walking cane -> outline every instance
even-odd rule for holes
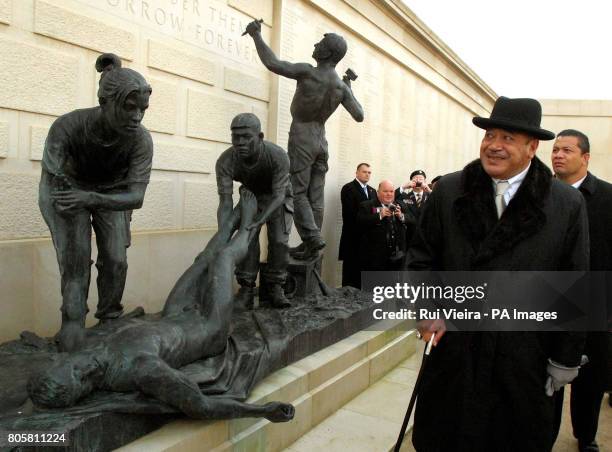
[[[395,445],[394,452],[399,452],[404,439],[406,429],[414,407],[419,390],[421,379],[426,363],[428,357],[431,351],[433,343],[436,333],[434,332],[426,346],[421,366],[415,384],[408,407],[407,411],[405,415],[398,439]]]

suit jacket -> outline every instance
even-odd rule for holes
[[[361,271],[379,271],[397,269],[402,265],[406,247],[405,238],[405,225],[394,216],[381,219],[378,210],[383,207],[377,197],[361,204],[358,212],[357,221],[361,229],[361,236],[359,242],[359,259]]]
[[[586,201],[589,224],[590,250],[590,266],[592,271],[612,271],[612,184],[599,179],[589,172],[579,188]],[[601,380],[591,382],[598,387],[604,387],[608,390],[612,389],[612,334],[604,332],[592,332],[587,335],[587,340],[585,351],[589,357],[590,363],[594,368],[592,374]],[[608,307],[608,322],[612,322],[612,293],[609,287],[606,295]]]
[[[357,214],[361,203],[370,199],[377,199],[377,194],[375,189],[367,184],[368,193],[368,197],[366,198],[364,191],[358,181],[356,179],[344,185],[341,190],[342,220],[343,219],[339,250],[339,260],[343,261],[357,259],[358,255],[358,243],[360,236],[360,232],[357,223]]]
[[[425,192],[421,192],[422,198],[420,206],[417,206],[415,193],[411,191],[407,193],[400,193],[400,188],[395,189],[395,199],[397,203],[401,203],[403,208],[407,211],[411,212],[417,220],[424,207],[425,203],[429,197],[429,193]]]
[[[413,439],[417,450],[509,450],[534,451],[550,450],[552,442],[553,402],[543,391],[547,375],[546,367],[548,358],[570,367],[579,365],[584,343],[584,333],[499,332],[447,332],[430,356],[428,364],[424,371],[415,420]],[[447,175],[439,181],[424,208],[415,239],[408,251],[407,262],[408,269],[462,270],[589,270],[588,226],[584,199],[577,190],[553,178],[549,169],[535,157],[528,173],[500,219],[497,218],[492,182],[478,159],[467,165],[463,171]],[[464,444],[463,448],[457,449],[456,444]]]
[[[395,189],[395,200],[403,209],[406,213],[406,241],[409,247],[416,230],[419,219],[430,193],[423,192],[421,194],[422,197],[420,205],[417,205],[415,192],[411,191],[407,193],[400,193],[400,188]]]

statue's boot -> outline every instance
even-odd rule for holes
[[[85,339],[85,334],[84,321],[63,319],[60,331],[56,334],[56,339],[59,343],[59,351],[64,352],[73,352],[79,350],[84,345]]]
[[[235,294],[234,299],[234,306],[239,309],[249,310],[253,308],[254,304],[255,288],[254,286],[245,285],[241,285],[239,291]]]
[[[308,238],[304,243],[304,248],[302,252],[296,252],[291,256],[297,260],[310,260],[319,256],[319,252],[327,245],[320,235],[319,235]]]
[[[286,308],[291,306],[291,304],[285,296],[283,287],[279,284],[271,284],[269,291],[269,296],[271,305],[275,308]]]

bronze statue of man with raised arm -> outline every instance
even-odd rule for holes
[[[349,72],[341,79],[334,68],[346,53],[348,47],[343,37],[333,33],[326,33],[321,41],[315,44],[312,56],[316,62],[316,66],[306,63],[293,63],[279,60],[261,37],[261,21],[254,21],[248,24],[246,31],[253,39],[259,56],[263,64],[271,71],[277,74],[297,81],[297,87],[291,105],[292,122],[289,134],[288,149],[290,164],[291,181],[294,197],[294,223],[303,242],[292,254],[297,258],[308,259],[315,257],[325,244],[321,236],[321,228],[323,219],[325,174],[328,170],[328,146],[325,135],[325,123],[341,103],[357,122],[363,121],[364,115],[362,107],[354,96],[351,89]]]

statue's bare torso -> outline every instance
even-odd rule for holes
[[[291,113],[293,121],[302,123],[313,122],[324,124],[337,108],[344,98],[346,86],[338,76],[333,68],[318,69],[309,65],[311,70],[307,72],[307,75],[297,79],[297,84],[296,91],[291,104]]]
[[[162,318],[159,322],[141,323],[128,326],[113,334],[104,341],[106,346],[103,353],[109,364],[106,370],[101,387],[106,390],[119,391],[127,391],[136,389],[133,366],[139,357],[155,357],[161,359],[170,367],[176,369],[197,360],[222,353],[226,344],[226,335],[212,325],[196,310],[178,315]]]

